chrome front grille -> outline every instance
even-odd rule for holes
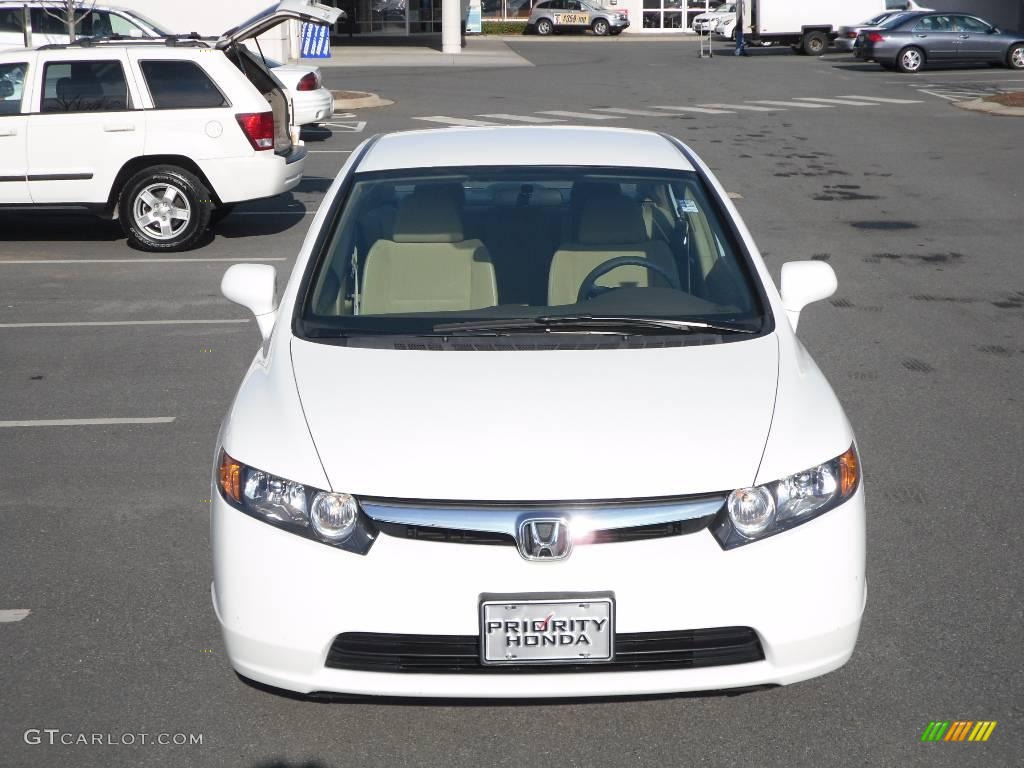
[[[571,528],[574,545],[610,543],[670,537],[694,533],[708,527],[722,509],[726,498],[724,494],[640,500],[536,503],[476,502],[442,502],[365,498],[358,499],[363,511],[384,535],[424,541],[486,545],[515,546],[517,533],[523,520],[541,517],[563,519]]]

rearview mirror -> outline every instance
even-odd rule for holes
[[[781,295],[785,311],[794,331],[797,327],[801,310],[809,304],[829,297],[837,290],[837,278],[831,266],[821,261],[796,261],[783,264],[781,274]]]
[[[276,270],[272,266],[260,264],[237,264],[230,267],[224,274],[221,284],[221,292],[228,299],[249,309],[254,314],[264,341],[269,338],[276,316]]]

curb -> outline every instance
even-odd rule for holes
[[[395,103],[390,100],[384,99],[373,93],[352,91],[331,91],[334,98],[335,110],[342,110],[359,109],[388,106]]]
[[[1024,108],[1016,107],[1011,107],[992,102],[985,101],[982,99],[974,99],[972,100],[954,102],[954,106],[964,110],[1002,116],[1011,116],[1024,117]]]

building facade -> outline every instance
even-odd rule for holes
[[[338,23],[334,31],[338,37],[359,36],[401,37],[445,33],[444,6],[449,1],[460,9],[449,8],[450,26],[461,28],[448,31],[445,52],[455,52],[452,41],[460,31],[470,2],[479,3],[483,20],[527,20],[534,4],[543,0],[319,0],[327,4],[342,8],[348,19]],[[218,34],[265,9],[269,0],[231,0],[224,2],[205,0],[178,0],[172,5],[163,0],[111,0],[116,4],[136,9],[176,32],[197,32],[204,35]],[[689,28],[693,18],[710,6],[717,4],[716,0],[592,0],[598,4],[627,11],[631,22],[626,34],[670,32],[682,32]],[[1008,29],[1024,29],[1024,0],[920,0],[921,4],[937,10],[953,10],[976,14]],[[298,25],[287,24],[260,38],[267,56],[284,60],[298,56]],[[804,3],[810,0],[790,0],[797,3]],[[879,6],[884,8],[885,0],[879,0]]]

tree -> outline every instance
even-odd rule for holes
[[[66,26],[70,41],[74,42],[77,36],[77,29],[82,20],[91,13],[97,0],[45,0],[42,7],[46,14],[60,21]]]

